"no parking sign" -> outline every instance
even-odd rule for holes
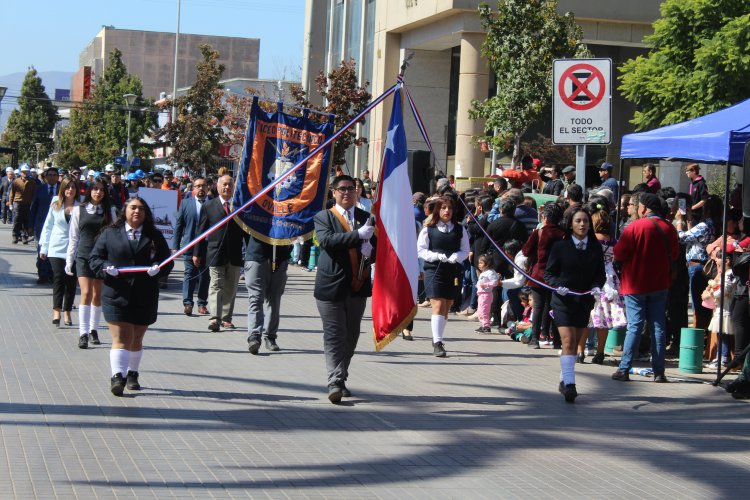
[[[611,124],[611,60],[603,58],[595,59],[563,59],[554,61],[553,74],[553,142],[557,144],[608,144],[612,141],[610,136]]]

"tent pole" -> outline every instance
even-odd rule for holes
[[[622,176],[624,160],[620,157],[619,167],[618,178],[618,189],[617,198],[615,201],[615,211],[616,209],[615,218],[615,226],[614,230],[615,240],[619,239],[619,233],[620,205],[623,194],[624,189]]]
[[[728,160],[725,165],[725,186],[723,210],[722,231],[720,282],[719,319],[719,323],[717,343],[717,377],[721,375],[722,342],[724,319],[723,319],[725,304],[724,296],[725,284],[726,259],[727,231],[728,204],[730,191],[729,186],[731,174],[730,162]]]

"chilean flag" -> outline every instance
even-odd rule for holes
[[[417,255],[416,227],[412,202],[412,193],[408,173],[406,136],[403,123],[401,89],[395,92],[382,166],[381,167],[378,194],[373,207],[376,222],[377,236],[376,262],[372,294],[372,312],[375,348],[379,351],[395,338],[414,317],[417,310],[417,289],[419,269]]]

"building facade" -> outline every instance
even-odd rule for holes
[[[369,89],[375,97],[395,83],[401,62],[407,54],[414,53],[405,79],[425,123],[436,154],[434,168],[462,176],[482,176],[490,172],[488,156],[471,143],[472,136],[483,134],[483,122],[468,119],[468,110],[472,99],[486,99],[494,89],[495,79],[480,52],[485,36],[478,14],[478,0],[320,0],[307,0],[306,25],[302,83],[306,90],[315,89],[314,79],[320,70],[327,72],[349,58],[356,60],[360,82],[370,81]],[[614,70],[613,81],[617,76],[617,67],[625,61],[645,52],[644,37],[652,32],[651,24],[659,17],[660,0],[597,0],[559,0],[559,12],[573,12],[584,33],[584,40],[595,57],[612,58]],[[378,171],[390,112],[389,100],[371,113],[365,126],[360,126],[360,133],[369,139],[369,143],[347,157],[348,170],[357,175],[365,168]],[[614,86],[612,144],[600,153],[611,161],[619,157],[619,146],[622,135],[633,130],[629,123],[635,110],[622,97]],[[409,113],[405,113],[409,147],[415,150],[427,149]]]
[[[123,61],[130,73],[138,76],[143,82],[143,96],[158,99],[162,91],[171,94],[173,88],[175,48],[175,33],[119,29],[105,25],[79,55],[79,72],[72,82],[72,96],[83,96],[86,92],[82,86],[88,77],[88,81],[95,84],[96,80],[103,75],[111,52],[116,48],[121,51]],[[210,45],[219,52],[219,63],[225,65],[224,78],[258,78],[260,39],[248,38],[185,34],[180,33],[179,38],[179,48],[177,68],[177,87],[186,87],[194,82],[196,74],[196,63],[202,59],[199,47],[202,43]]]

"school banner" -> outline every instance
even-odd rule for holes
[[[324,124],[316,123],[309,119],[307,109],[300,118],[283,113],[281,103],[275,113],[268,113],[261,109],[257,97],[253,99],[233,202],[235,208],[243,205],[266,186],[284,174],[330,137],[334,127],[332,117]],[[323,208],[327,192],[327,183],[330,167],[332,145],[308,159],[307,164],[293,173],[234,218],[239,225],[252,236],[271,244],[288,245],[301,236],[308,239],[314,230],[313,216]]]
[[[162,233],[166,240],[168,245],[172,248],[172,241],[174,233],[174,224],[177,214],[177,191],[140,187],[137,193],[150,207],[156,228]]]

